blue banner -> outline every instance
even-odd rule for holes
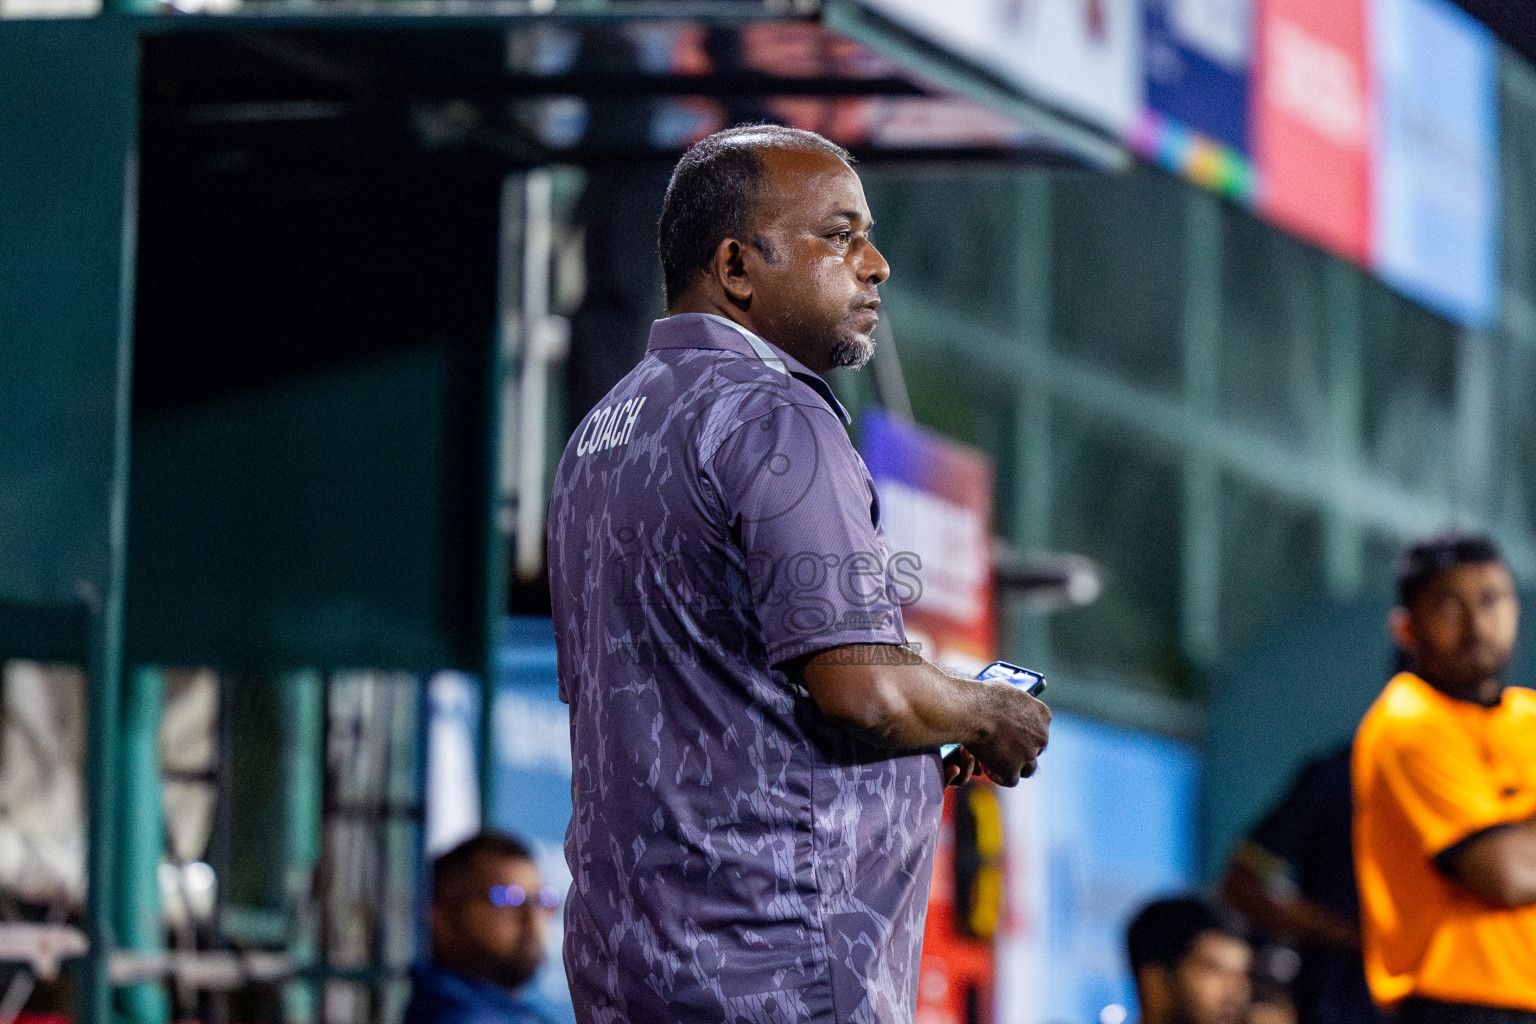
[[[1251,0],[1145,0],[1144,51],[1147,108],[1239,154],[1248,155],[1248,81],[1251,53]]]
[[[1500,221],[1498,142],[1497,57],[1492,36],[1483,25],[1447,0],[1375,0],[1371,7],[1371,42],[1374,55],[1376,107],[1372,263],[1387,282],[1451,319],[1477,329],[1489,328],[1498,318],[1500,294],[1498,268]]]
[[[1002,794],[1008,830],[1009,919],[998,940],[998,1024],[1039,1024],[1044,1021],[1120,1024],[1136,1018],[1135,990],[1126,962],[1125,929],[1136,912],[1153,898],[1190,892],[1196,887],[1200,758],[1190,744],[1058,711],[1051,722],[1051,742],[1035,777]]]
[[[562,852],[565,834],[571,815],[571,755],[568,707],[558,699],[555,641],[552,620],[540,617],[518,617],[505,620],[503,639],[497,653],[495,694],[492,709],[492,775],[488,826],[522,837],[534,849],[545,883],[565,892],[572,880]],[[559,949],[564,933],[557,916],[550,931],[545,962],[536,980],[541,993],[568,1021],[575,1022]]]

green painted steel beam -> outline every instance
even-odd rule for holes
[[[1185,280],[1182,337],[1185,416],[1193,422],[1214,421],[1218,413],[1219,368],[1221,353],[1222,270],[1222,227],[1220,201],[1210,194],[1192,189],[1186,192],[1184,252]],[[1193,445],[1184,452],[1182,480],[1181,591],[1180,627],[1184,649],[1198,665],[1213,665],[1221,650],[1221,546],[1222,532],[1220,467],[1212,452]]]
[[[689,0],[637,0],[633,2],[566,0],[549,5],[525,0],[254,0],[229,13],[168,14],[152,0],[108,0],[108,11],[135,16],[143,32],[207,31],[230,27],[272,27],[339,26],[440,26],[445,20],[463,26],[515,27],[532,23],[579,26],[639,21],[691,21],[722,25],[814,17],[819,7],[814,3],[769,4],[750,0],[729,0],[704,6]]]
[[[116,782],[121,768],[118,758],[119,709],[123,674],[124,615],[126,584],[128,488],[130,457],[133,303],[137,247],[138,209],[138,163],[136,150],[130,152],[124,164],[122,229],[120,237],[112,474],[108,498],[107,579],[93,648],[87,716],[88,751],[86,769],[88,886],[85,925],[90,944],[84,967],[80,1018],[84,1024],[108,1024],[112,1016],[111,955],[116,943],[115,847],[119,838]]]
[[[165,828],[159,754],[159,733],[166,690],[165,671],[155,666],[140,666],[129,673],[124,688],[119,739],[117,883],[114,920],[119,948],[153,956],[164,951],[164,931],[158,872],[165,850]],[[153,981],[125,986],[117,993],[117,1005],[126,1024],[167,1024],[172,1012],[164,985]]]

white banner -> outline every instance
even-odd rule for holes
[[[1142,83],[1140,64],[1141,11],[1138,0],[944,0],[861,0],[869,8],[964,59],[984,67],[1041,100],[1120,135],[1130,131],[1142,107]]]

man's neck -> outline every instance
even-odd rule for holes
[[[710,314],[730,321],[776,346],[819,375],[825,376],[826,369],[818,369],[818,361],[815,357],[807,358],[807,353],[802,352],[762,329],[746,311],[728,301],[717,300],[709,294],[696,292],[691,290],[679,298],[676,304],[667,310],[669,317],[689,313]]]
[[[667,310],[668,316],[688,314],[708,314],[728,320],[759,336],[764,337],[747,313],[731,303],[717,300],[706,294],[690,291],[679,298],[676,304]]]
[[[1470,686],[1464,687],[1457,687],[1436,679],[1427,674],[1420,672],[1420,678],[1439,691],[1455,699],[1485,707],[1495,707],[1501,702],[1504,685],[1498,677],[1490,677]]]

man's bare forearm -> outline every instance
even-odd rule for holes
[[[1256,870],[1236,859],[1229,866],[1221,887],[1222,898],[1231,906],[1255,922],[1266,931],[1284,937],[1349,952],[1359,951],[1360,946],[1359,929],[1344,916],[1295,892],[1281,896]]]
[[[1495,905],[1510,908],[1536,904],[1536,818],[1492,831],[1475,840],[1457,856],[1450,867],[1453,877],[1462,885]]]
[[[997,717],[998,689],[1007,685],[951,675],[908,648],[891,645],[860,645],[833,649],[814,656],[804,665],[804,681],[823,712],[840,724],[893,748],[904,749],[983,742],[990,733],[990,723]]]
[[[822,713],[838,724],[893,749],[914,749],[961,743],[993,780],[1008,786],[1033,773],[1037,757],[1046,745],[1050,712],[1043,704],[1007,683],[966,678],[947,673],[909,649],[888,645],[849,645],[802,658],[788,667],[801,678]]]

